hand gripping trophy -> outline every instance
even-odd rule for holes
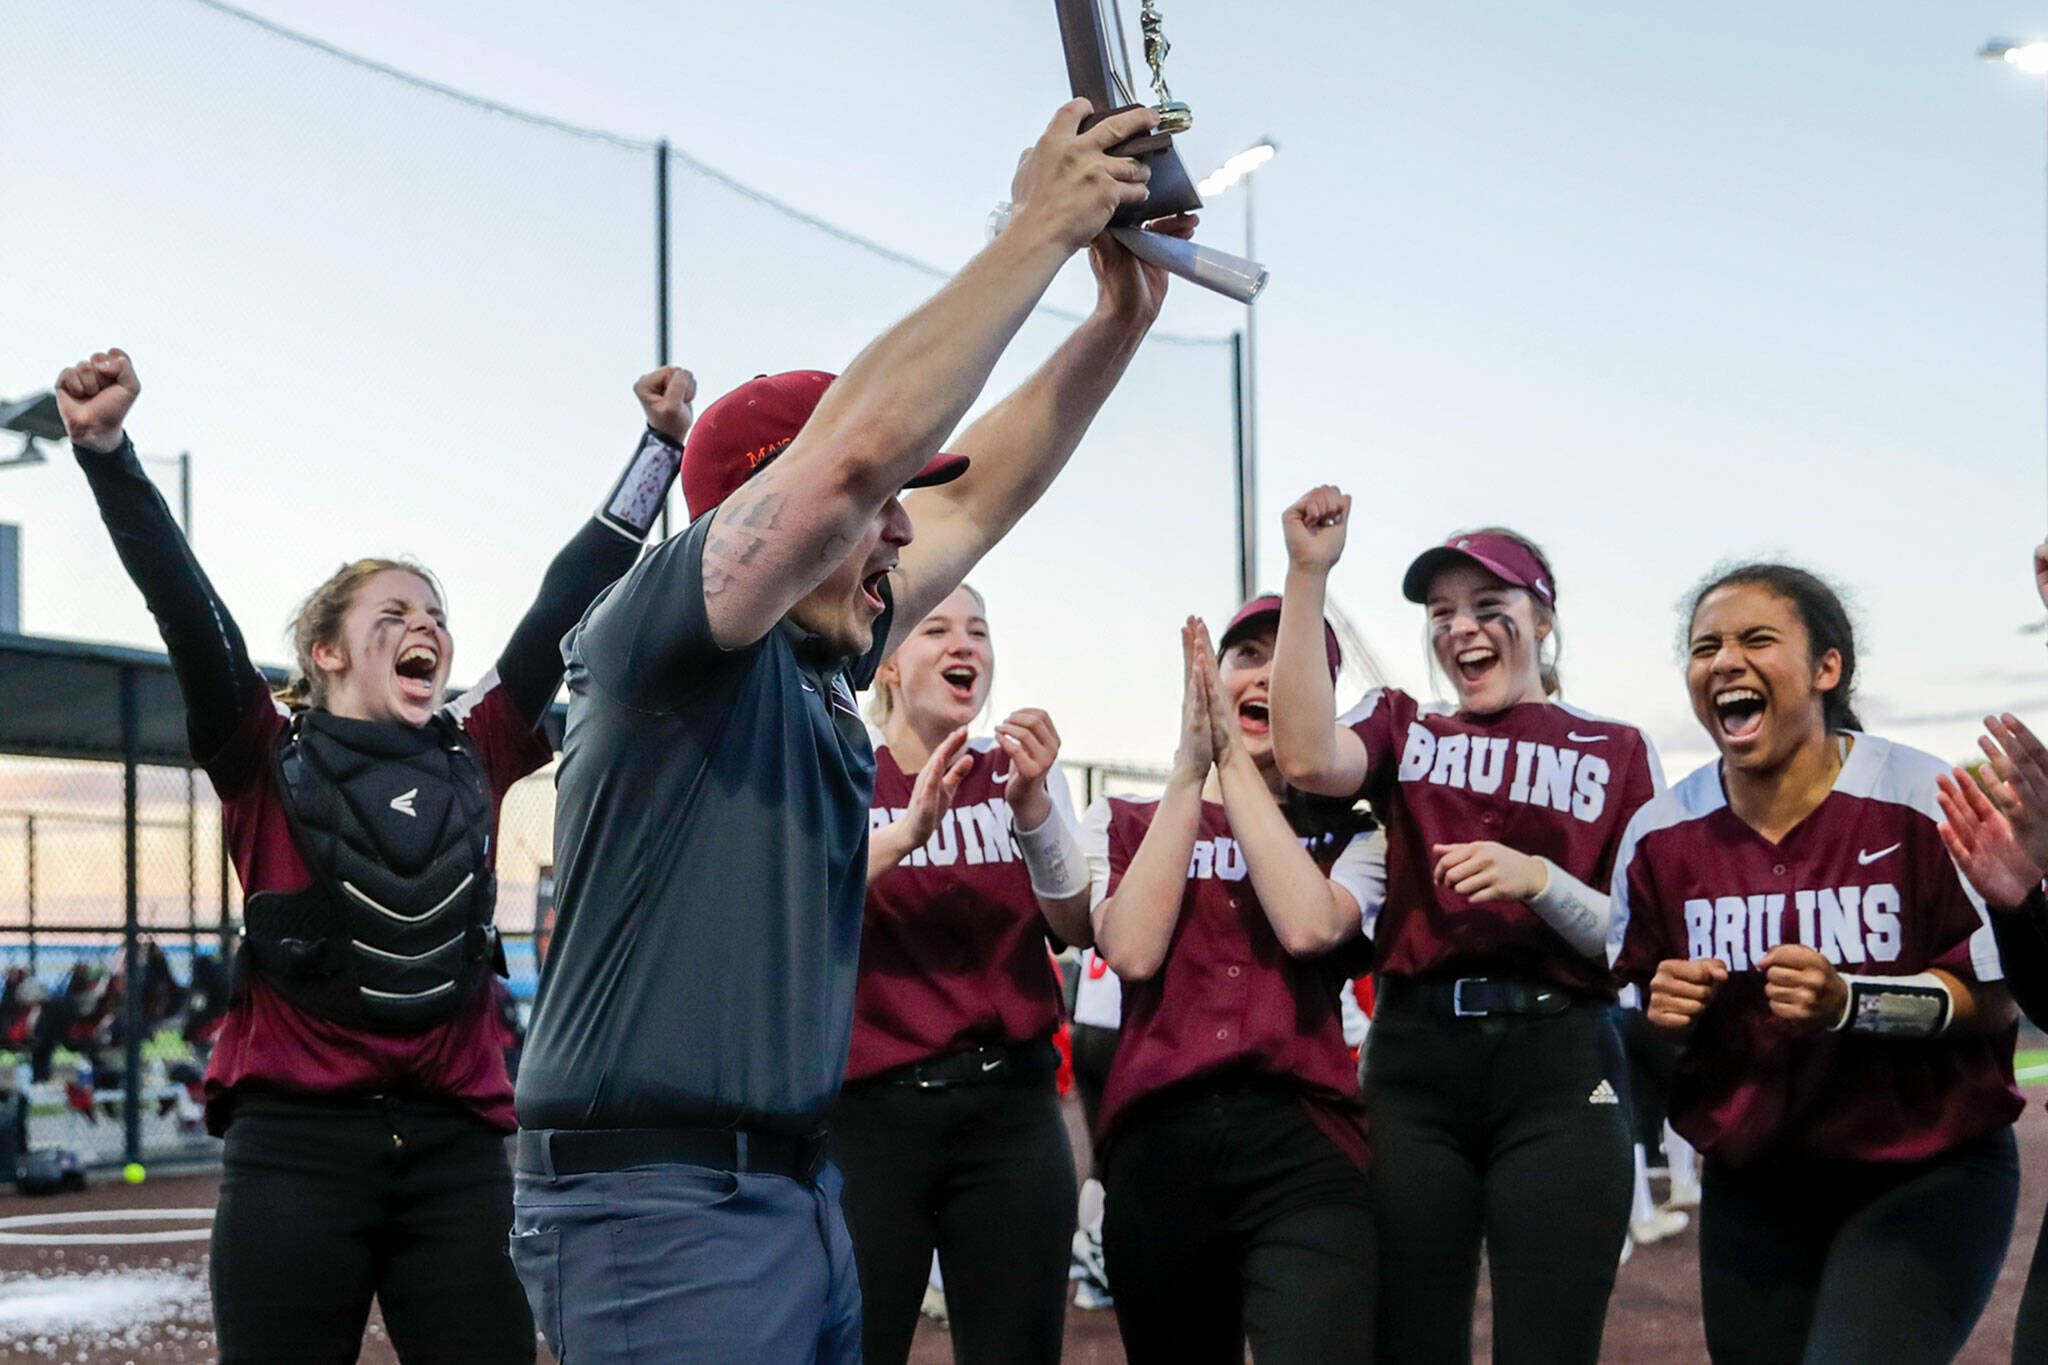
[[[1201,201],[1174,147],[1171,136],[1192,127],[1192,113],[1186,104],[1173,99],[1164,74],[1164,61],[1171,47],[1155,0],[1143,0],[1140,21],[1144,56],[1160,116],[1154,132],[1119,145],[1116,153],[1142,161],[1151,172],[1146,200],[1122,208],[1112,220],[1111,230],[1129,250],[1151,263],[1239,302],[1250,303],[1263,288],[1268,275],[1264,267],[1235,255],[1143,230],[1144,223],[1199,208]],[[1097,118],[1138,105],[1125,30],[1116,0],[1055,0],[1072,93],[1091,101]]]

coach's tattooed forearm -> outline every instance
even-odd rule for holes
[[[727,590],[757,563],[768,540],[780,525],[783,497],[779,490],[771,485],[741,489],[718,508],[703,549],[702,587],[708,602]],[[771,474],[761,475],[764,484]]]

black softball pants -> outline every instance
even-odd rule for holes
[[[1376,1358],[1405,1365],[1463,1365],[1471,1360],[1472,1321],[1482,1240],[1491,1272],[1494,1359],[1511,1365],[1597,1361],[1632,1198],[1633,1130],[1621,1044],[1610,1006],[1583,1000],[1554,1015],[1462,1017],[1404,1001],[1403,991],[1383,987],[1366,1051],[1365,1084],[1373,1144],[1372,1180],[1381,1258]]]
[[[1927,1162],[1870,1163],[1805,1159],[1768,1160],[1738,1169],[1710,1159],[1705,1164],[1700,1222],[1703,1313],[1710,1356],[1719,1365],[1843,1365],[1875,1361],[1904,1365],[1949,1361],[1962,1349],[1991,1293],[2010,1239],[2020,1179],[2012,1129],[2003,1126]]]
[[[1120,1333],[1131,1365],[1241,1365],[1247,1340],[1258,1365],[1321,1365],[1368,1360],[1372,1344],[1375,1247],[1367,1178],[1311,1120],[1298,1094],[1282,1088],[1194,1083],[1161,1095],[1122,1118],[1106,1152],[1103,1246]]]
[[[1629,1092],[1636,1144],[1642,1145],[1653,1159],[1663,1146],[1663,1127],[1668,1115],[1669,1101],[1680,1053],[1679,1047],[1647,1021],[1646,1014],[1640,1008],[1621,1007],[1616,1016],[1628,1064]]]
[[[219,1350],[224,1365],[355,1362],[373,1298],[379,1303],[395,1350],[405,1365],[522,1365],[535,1359],[535,1334],[527,1302],[508,1253],[512,1190],[503,1134],[449,1103],[373,1099],[331,1101],[264,1096],[239,1099],[225,1137],[221,1193],[212,1236],[210,1278]]]
[[[2014,1365],[2048,1365],[2048,1222],[2044,1222],[2042,1230],[2037,1239],[2016,1320],[2012,1358]]]
[[[1077,1023],[1070,1026],[1071,1062],[1076,1092],[1080,1098],[1089,1132],[1095,1131],[1101,1099],[1120,1039],[1120,1029]]]
[[[907,1359],[935,1248],[941,1262],[954,1355],[961,1364],[1057,1362],[1062,1350],[1070,1254],[1077,1200],[1075,1168],[1051,1072],[1002,1081],[927,1089],[880,1079],[847,1086],[828,1125],[831,1152],[844,1177],[843,1204],[863,1296],[863,1354],[868,1365],[887,1365]]]

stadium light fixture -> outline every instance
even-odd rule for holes
[[[2007,40],[1995,39],[1987,43],[1978,53],[1979,57],[1988,60],[2000,60],[2030,75],[2048,74],[2048,41],[2037,40],[2023,43],[2017,43]]]
[[[22,434],[24,438],[23,448],[14,455],[0,458],[0,468],[40,464],[45,462],[45,457],[37,444],[38,440],[58,441],[65,438],[66,432],[53,391],[44,391],[26,398],[0,404],[0,428]]]
[[[1197,192],[1206,197],[1225,192],[1268,161],[1277,153],[1277,145],[1268,138],[1261,141],[1232,156],[1197,185]]]

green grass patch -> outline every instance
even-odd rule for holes
[[[2048,1049],[2023,1049],[2016,1052],[2014,1060],[2015,1077],[2022,1086],[2048,1086]]]

